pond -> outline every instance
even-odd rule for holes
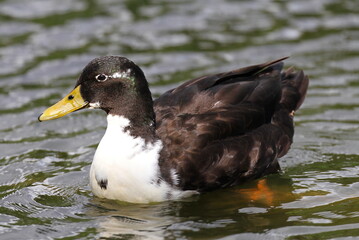
[[[249,1],[221,0],[125,0],[0,0],[0,115],[0,239],[227,239],[359,239],[359,18],[359,5],[357,0],[297,0],[287,1],[261,0]],[[106,125],[105,113],[101,111],[82,111],[54,121],[39,123],[37,117],[46,108],[68,93],[73,86],[82,68],[92,59],[104,55],[120,55],[128,57],[142,67],[149,81],[154,97],[186,80],[206,74],[230,70],[287,56],[286,67],[294,66],[303,70],[310,76],[310,85],[306,100],[295,116],[296,131],[291,151],[280,160],[282,172],[241,186],[215,191],[179,201],[171,201],[155,204],[126,204],[97,198],[92,195],[88,182],[88,173],[96,147],[104,133]]]

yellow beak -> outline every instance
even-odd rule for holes
[[[79,85],[66,96],[61,100],[55,104],[44,111],[39,117],[39,121],[43,121],[50,120],[62,117],[72,112],[82,108],[86,106],[89,103],[85,101],[81,95],[80,90],[80,85]]]

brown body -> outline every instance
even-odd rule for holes
[[[294,111],[298,109],[304,99],[308,85],[308,78],[300,71],[294,73],[292,69],[282,72],[282,59],[276,61],[219,74],[203,77],[189,81],[174,89],[167,92],[153,102],[156,115],[157,134],[162,140],[165,146],[162,155],[161,165],[164,176],[169,176],[165,169],[175,168],[180,178],[178,186],[185,190],[193,190],[206,191],[218,188],[235,185],[250,179],[255,179],[270,173],[278,172],[280,168],[277,159],[285,155],[291,146],[294,132],[293,117]]]

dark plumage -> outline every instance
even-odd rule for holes
[[[228,72],[201,77],[184,83],[178,87],[167,92],[154,101],[154,107],[156,114],[157,134],[163,141],[165,145],[161,158],[161,165],[164,172],[170,166],[175,166],[180,176],[179,186],[184,189],[207,191],[217,188],[235,185],[248,180],[259,178],[267,174],[279,172],[280,168],[277,159],[285,155],[288,151],[292,142],[294,132],[293,119],[293,113],[299,108],[305,97],[309,79],[301,71],[295,72],[291,69],[282,72],[284,58],[275,61],[243,68]]]
[[[90,62],[83,71],[73,91],[61,101],[72,101],[73,96],[80,95],[79,104],[64,112],[50,108],[38,119],[47,120],[59,117],[80,108],[90,107],[104,109],[109,115],[122,116],[131,123],[125,129],[132,137],[144,139],[146,143],[156,143],[160,139],[163,147],[158,158],[159,175],[151,181],[159,185],[164,181],[175,189],[183,190],[208,191],[218,188],[236,185],[248,180],[255,179],[280,170],[278,159],[287,153],[292,142],[294,132],[293,119],[294,112],[299,108],[305,97],[308,85],[308,77],[301,71],[288,70],[282,71],[284,58],[262,64],[217,74],[205,76],[188,81],[164,94],[153,101],[144,75],[141,69],[127,58],[110,56],[98,58]],[[111,188],[111,176],[101,173],[107,182],[100,182],[101,192]],[[173,196],[172,192],[167,192],[166,196]],[[106,197],[105,193],[97,194]],[[119,149],[122,143],[118,143]]]

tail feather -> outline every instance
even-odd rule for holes
[[[288,70],[282,73],[281,88],[281,97],[279,102],[276,107],[276,109],[273,116],[271,122],[276,125],[282,127],[280,128],[284,131],[291,141],[294,135],[293,116],[294,112],[300,107],[303,102],[305,98],[309,82],[308,76],[304,75],[302,70],[295,72],[293,68],[289,68]],[[281,156],[285,154],[287,150],[280,153]]]
[[[305,98],[309,84],[309,79],[307,75],[304,75],[304,74],[302,70],[301,72],[304,76],[300,82],[300,84],[298,88],[298,91],[300,95],[301,96],[299,101],[298,102],[295,110],[299,109],[299,108],[302,104]]]
[[[308,76],[306,76],[302,70],[295,72],[293,68],[289,68],[288,70],[283,73],[281,84],[282,92],[280,101],[280,105],[285,108],[290,112],[298,110],[305,98],[309,82]]]

